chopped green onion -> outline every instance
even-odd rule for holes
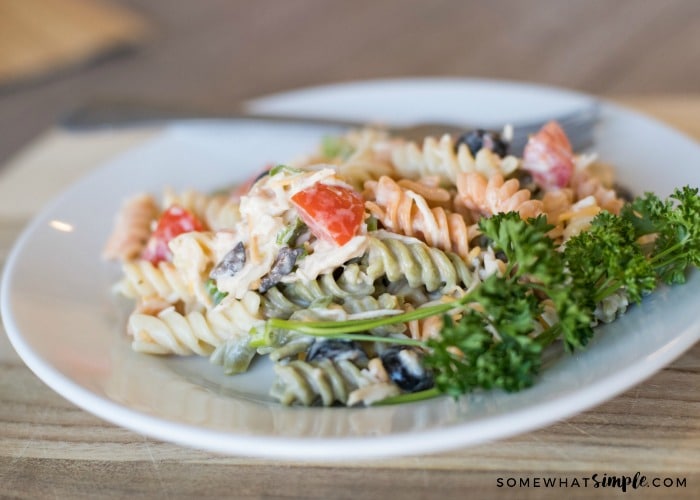
[[[219,290],[214,279],[209,279],[205,284],[205,288],[207,292],[210,296],[215,306],[219,304],[228,294],[227,292],[223,292]]]

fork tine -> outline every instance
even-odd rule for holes
[[[576,127],[580,125],[585,126],[589,126],[600,118],[600,103],[595,101],[584,108],[580,108],[566,114],[545,119],[513,124],[514,130],[519,129],[525,131],[537,131],[549,121],[557,121],[564,129]]]
[[[594,127],[600,118],[600,102],[594,101],[591,105],[559,117],[555,117],[550,120],[531,122],[519,125],[514,125],[514,135],[510,147],[510,154],[521,155],[530,135],[536,132],[549,121],[553,120],[558,122],[562,127],[567,135],[574,151],[579,151],[593,144]]]

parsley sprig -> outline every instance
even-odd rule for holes
[[[652,193],[647,193],[623,208],[621,216],[633,226],[637,237],[651,236],[654,242],[645,250],[658,278],[667,285],[685,283],[687,268],[700,266],[700,197],[698,197],[698,188],[686,187],[675,190],[668,200],[662,201]]]
[[[583,348],[593,335],[594,312],[597,304],[622,290],[632,302],[639,302],[661,282],[668,284],[684,283],[689,268],[700,266],[700,199],[697,188],[684,187],[676,191],[664,202],[650,192],[626,205],[618,216],[603,211],[593,219],[590,229],[568,240],[562,252],[547,234],[552,228],[543,216],[523,221],[517,213],[499,214],[480,222],[481,230],[495,250],[504,253],[506,262],[505,273],[491,275],[468,293],[454,301],[419,308],[410,312],[377,318],[342,321],[315,321],[311,322],[269,319],[265,328],[292,330],[314,336],[393,343],[422,347],[426,352],[424,363],[434,373],[435,389],[393,397],[390,402],[412,401],[442,393],[457,396],[479,388],[517,391],[533,385],[541,365],[542,351],[549,344],[561,340],[568,351]],[[435,316],[443,316],[443,326],[439,337],[424,341],[371,336],[366,331],[381,326]],[[549,326],[543,319],[545,304],[551,304],[559,320]]]

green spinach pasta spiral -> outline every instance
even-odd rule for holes
[[[424,286],[428,292],[450,293],[459,288],[468,288],[479,279],[470,269],[466,262],[456,255],[427,245],[417,240],[409,240],[402,238],[386,237],[370,239],[367,257],[367,275],[374,280],[384,277],[390,282],[394,282],[405,279],[412,288]]]
[[[249,366],[256,353],[255,349],[249,345],[249,340],[247,336],[232,338],[226,340],[217,347],[210,356],[210,363],[222,366],[225,374],[229,375],[239,373],[245,372]]]
[[[372,313],[377,311],[400,310],[404,307],[403,301],[396,296],[388,293],[384,293],[375,298],[374,296],[350,297],[344,300],[343,305],[343,309],[350,314]],[[399,333],[403,333],[406,329],[405,323],[398,323],[368,330],[370,333],[382,336]]]
[[[398,388],[390,383],[377,381],[368,372],[364,372],[350,360],[341,360],[333,361],[325,359],[316,362],[308,362],[296,360],[285,364],[279,363],[274,366],[276,378],[271,391],[271,395],[286,405],[298,403],[308,406],[317,403],[327,406],[337,403],[348,404],[356,403],[353,392],[364,389],[366,394],[360,395],[365,398],[372,397],[368,393],[373,392],[379,395],[379,399],[398,393]]]
[[[271,317],[278,317],[287,318],[296,310],[309,307],[313,303],[320,300],[326,300],[335,301],[351,297],[368,296],[374,293],[374,286],[358,264],[348,264],[341,269],[339,275],[329,273],[322,275],[314,281],[298,281],[291,283],[280,284],[266,292],[264,296],[264,311]]]

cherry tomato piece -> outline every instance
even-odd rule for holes
[[[310,187],[298,192],[291,197],[292,203],[296,206],[300,217],[316,237],[322,240],[329,241],[341,246],[348,242],[357,232],[364,218],[364,201],[360,194],[353,190],[342,186],[317,183]]]
[[[558,123],[551,121],[544,126],[537,133],[530,137],[524,149],[522,165],[524,170],[529,171],[538,185],[546,189],[566,187],[574,171],[574,156],[571,145],[564,131]]]
[[[203,230],[203,225],[195,216],[188,211],[178,206],[172,206],[163,212],[158,220],[156,228],[151,235],[148,243],[141,257],[152,262],[150,263],[156,264],[162,261],[170,260],[171,254],[168,244],[172,239],[179,235],[187,232]]]

